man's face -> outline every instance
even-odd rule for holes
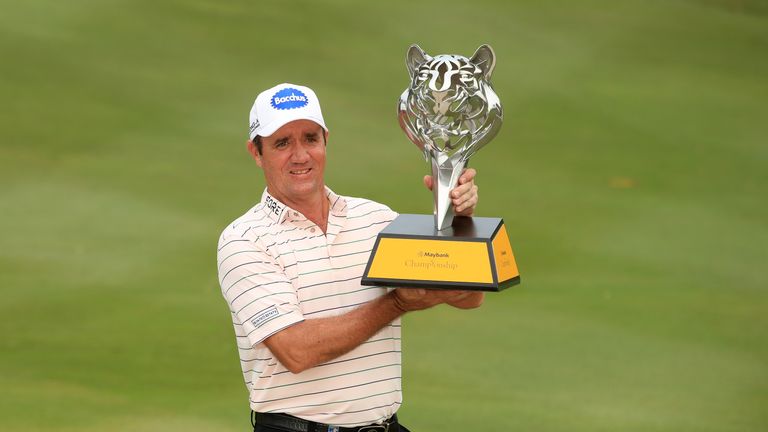
[[[289,205],[315,198],[318,193],[324,197],[324,173],[326,154],[326,144],[327,132],[318,124],[309,120],[298,120],[287,123],[268,137],[262,137],[262,153],[258,154],[252,143],[249,146],[257,164],[263,169],[268,190],[275,198]]]

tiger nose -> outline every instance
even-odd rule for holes
[[[435,103],[433,110],[435,114],[440,114],[445,115],[447,112],[451,102],[451,94],[456,92],[446,91],[437,92],[433,91],[432,93]]]

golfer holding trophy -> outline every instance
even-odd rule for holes
[[[364,274],[361,284],[401,287],[498,291],[518,283],[520,278],[504,224],[501,218],[467,217],[453,215],[449,193],[474,153],[494,138],[501,126],[503,117],[501,104],[489,81],[495,65],[495,54],[489,45],[481,45],[471,58],[455,55],[428,56],[417,44],[408,49],[406,63],[411,81],[409,86],[401,95],[398,106],[399,123],[409,139],[419,148],[430,163],[433,177],[434,217],[426,215],[401,214],[379,234]]]

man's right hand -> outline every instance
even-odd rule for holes
[[[440,304],[447,303],[456,303],[461,301],[474,294],[473,292],[456,290],[431,290],[416,288],[398,288],[393,291],[393,297],[395,301],[395,305],[404,312],[414,311],[427,309]]]

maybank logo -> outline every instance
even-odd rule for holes
[[[297,89],[289,87],[277,92],[271,99],[271,106],[276,109],[281,110],[285,110],[299,108],[306,106],[308,103],[308,98],[304,93]]]

